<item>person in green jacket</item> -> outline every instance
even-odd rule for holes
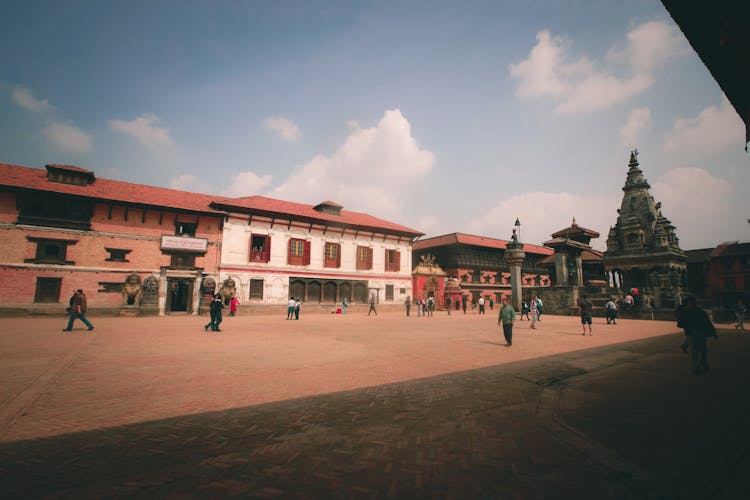
[[[515,309],[510,305],[508,297],[503,297],[503,305],[499,313],[498,324],[502,326],[503,333],[508,347],[512,345],[512,331],[513,323],[515,320]]]

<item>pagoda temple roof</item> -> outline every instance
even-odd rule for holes
[[[597,238],[601,235],[596,231],[580,226],[576,222],[574,217],[572,224],[568,227],[560,230],[552,234],[552,238],[564,237],[571,238],[572,236],[581,235],[585,236],[589,238]]]

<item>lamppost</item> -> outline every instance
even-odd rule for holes
[[[521,242],[521,235],[520,230],[521,224],[518,217],[517,217],[514,224],[515,228],[517,229],[518,241]]]

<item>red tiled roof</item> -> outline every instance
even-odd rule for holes
[[[455,244],[464,244],[489,248],[506,249],[509,240],[504,240],[461,233],[451,233],[449,234],[421,240],[414,243],[413,247],[415,250],[431,248]],[[523,243],[523,248],[525,252],[544,255],[550,255],[555,252],[547,247]]]
[[[221,213],[209,206],[211,202],[222,197],[186,192],[171,189],[99,178],[84,186],[47,181],[47,170],[0,163],[0,186],[65,194],[86,197],[106,201],[128,203],[160,207],[165,207],[190,211],[216,214]],[[71,170],[86,172],[90,171],[76,167],[66,166]]]
[[[410,237],[421,236],[423,233],[413,229],[380,219],[364,213],[342,210],[339,215],[330,214],[315,210],[313,205],[299,203],[275,199],[258,195],[231,199],[225,198],[216,201],[212,206],[229,211],[239,211],[245,213],[255,213],[266,216],[292,216],[297,220],[303,220],[307,222],[357,228],[368,231],[379,231],[398,234]]]
[[[732,242],[727,242],[719,245],[709,254],[711,258],[717,257],[750,255],[750,243]]]

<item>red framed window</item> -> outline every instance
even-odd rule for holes
[[[271,237],[267,235],[251,235],[249,242],[249,262],[262,262],[266,263],[270,261]]]
[[[385,271],[393,271],[397,272],[400,271],[400,252],[396,250],[385,250]]]
[[[361,246],[357,246],[357,252],[356,269],[361,270],[368,270],[372,269],[373,263],[373,249],[369,247]]]
[[[325,243],[324,256],[324,267],[331,268],[339,268],[341,263],[341,248],[340,244],[336,243],[329,243]]]
[[[293,238],[289,240],[288,253],[288,264],[293,265],[310,265],[310,242],[305,240]]]

